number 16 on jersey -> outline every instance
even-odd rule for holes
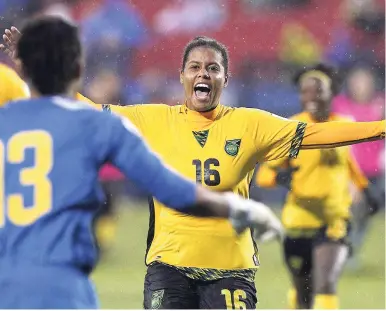
[[[202,163],[201,160],[196,159],[192,161],[192,163],[195,167],[196,171],[196,182],[201,184],[204,182],[205,185],[210,186],[217,186],[220,184],[221,180],[219,171],[214,168],[221,166],[220,165],[219,160],[214,158],[209,158]]]

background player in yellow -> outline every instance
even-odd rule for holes
[[[284,255],[287,266],[291,274],[294,288],[290,290],[288,297],[290,308],[311,308],[314,299],[314,309],[338,309],[338,299],[336,295],[337,282],[348,254],[349,249],[347,237],[349,228],[351,198],[350,185],[353,181],[359,189],[363,190],[371,208],[377,209],[377,200],[368,187],[368,182],[351,155],[349,146],[334,149],[308,150],[300,153],[296,159],[281,159],[263,164],[256,175],[257,185],[264,187],[272,187],[277,184],[285,186],[290,190],[282,213],[282,221],[286,230],[286,236],[284,242]],[[339,91],[339,79],[334,69],[324,65],[319,65],[301,72],[295,77],[295,81],[299,88],[300,96],[304,111],[290,119],[306,122],[320,122],[345,120],[344,118],[330,111],[332,97]]]
[[[28,98],[30,96],[29,92],[28,87],[25,82],[21,79],[15,71],[9,67],[3,64],[0,64],[0,79],[1,83],[0,90],[0,107],[4,105],[8,101],[20,99],[24,98]]]
[[[226,107],[220,104],[221,92],[228,83],[229,73],[228,51],[222,44],[210,38],[199,37],[188,43],[184,52],[180,78],[185,90],[185,104],[171,107],[166,105],[142,105],[126,107],[105,107],[130,119],[140,130],[146,141],[160,154],[164,161],[184,175],[206,186],[219,191],[230,190],[247,197],[255,165],[258,162],[286,157],[296,157],[300,148],[311,149],[329,146],[339,146],[367,140],[383,139],[385,122],[354,123],[350,122],[339,122],[320,124],[310,124],[282,118],[260,110]],[[238,237],[234,235],[228,222],[211,219],[203,220],[175,213],[158,202],[150,199],[150,221],[146,261],[148,269],[145,281],[144,308],[213,308],[246,309],[255,308],[256,292],[253,280],[258,260],[255,246],[249,232]],[[12,38],[8,38],[10,49],[12,45]]]

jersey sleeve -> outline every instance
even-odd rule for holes
[[[385,129],[386,127],[385,120],[382,121],[362,122],[338,121],[308,124],[305,129],[304,136],[301,146],[301,149],[311,149],[332,148],[372,141],[383,139],[385,138]]]
[[[123,174],[143,190],[154,197],[163,204],[176,210],[183,211],[187,208],[192,206],[196,201],[196,185],[173,170],[165,165],[155,153],[151,151],[140,135],[138,131],[129,120],[116,116],[105,114],[97,123],[96,128],[100,130],[92,136],[96,141],[93,146],[95,153],[99,155],[99,164],[110,162],[120,169]],[[101,121],[104,125],[100,126]]]
[[[20,99],[28,98],[30,97],[30,93],[29,89],[27,85],[18,75],[14,70],[8,67],[1,65],[0,71],[2,83],[3,86],[0,91],[0,107],[9,101],[12,101]]]
[[[304,134],[306,123],[299,121],[287,119],[264,111],[254,109],[252,113],[253,117],[252,120],[254,130],[253,139],[257,153],[257,162],[274,160],[286,157],[296,158],[300,148]]]
[[[291,158],[296,158],[300,149],[315,149],[332,148],[350,145],[359,143],[384,139],[386,126],[385,121],[363,122],[337,121],[332,122],[310,123],[282,118],[273,114],[259,110],[252,113],[253,116],[252,120],[254,131],[253,137],[257,154],[257,161],[268,161],[277,159],[288,156]]]

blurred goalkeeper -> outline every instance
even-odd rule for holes
[[[290,308],[338,309],[337,282],[349,252],[348,234],[350,227],[350,208],[351,202],[350,185],[353,181],[358,189],[363,191],[368,203],[368,213],[374,214],[378,209],[380,201],[374,193],[368,181],[359,168],[348,147],[341,147],[332,149],[316,150],[308,150],[300,153],[297,159],[287,159],[270,162],[262,166],[257,175],[257,184],[263,187],[284,186],[290,190],[282,213],[282,221],[286,230],[286,237],[284,241],[284,255],[287,266],[292,276],[293,289],[291,289],[288,296]],[[324,65],[319,65],[301,72],[296,76],[295,81],[299,89],[301,102],[305,111],[290,118],[306,122],[344,121],[346,119],[330,111],[331,101],[339,90],[339,78],[334,69]]]
[[[242,233],[247,227],[277,221],[268,214],[261,213],[259,205],[232,194],[216,194],[199,186],[166,167],[163,163],[147,146],[131,123],[117,116],[98,111],[85,104],[73,100],[81,82],[83,60],[78,32],[76,27],[58,18],[48,17],[30,21],[24,29],[16,48],[16,63],[31,91],[31,99],[10,102],[0,109],[0,296],[0,309],[90,309],[98,307],[96,295],[89,276],[97,261],[98,255],[91,229],[98,207],[103,201],[98,175],[99,168],[106,162],[111,162],[136,184],[172,209],[195,216],[228,218],[236,233]]]

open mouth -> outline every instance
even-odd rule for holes
[[[209,97],[211,91],[211,87],[207,84],[203,83],[199,83],[194,86],[194,92],[196,97],[200,100],[207,100]]]

